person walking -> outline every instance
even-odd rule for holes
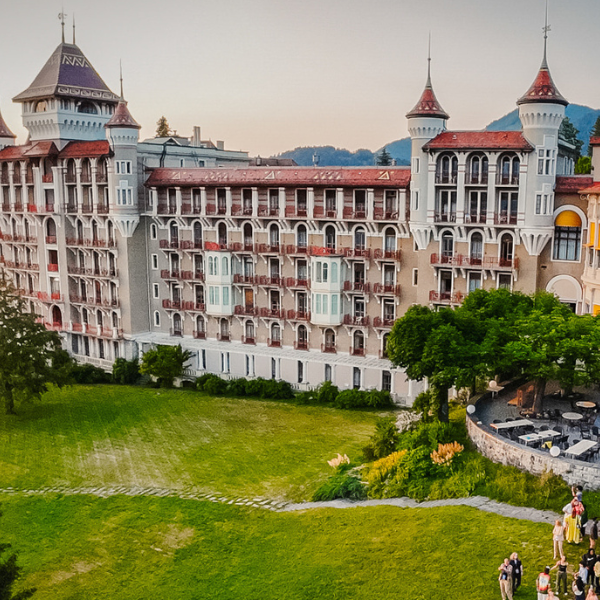
[[[592,587],[590,587],[588,591],[588,593],[586,597],[586,600],[598,600],[598,596],[594,588]]]
[[[547,600],[550,586],[550,567],[546,566],[543,572],[539,574],[536,580],[537,600]]]
[[[502,564],[497,568],[500,572],[499,576],[500,592],[501,590],[502,600],[513,600],[512,566],[508,558],[505,558]]]
[[[591,586],[595,586],[595,570],[594,568],[598,558],[595,554],[595,550],[592,548],[590,548],[587,553],[583,555],[582,560],[583,565],[585,566],[588,572],[587,577],[586,583]]]
[[[589,539],[590,547],[595,549],[596,541],[598,537],[598,518],[594,517],[590,522],[589,526]]]
[[[556,579],[556,593],[560,596],[561,588],[563,588],[563,592],[566,596],[567,592],[567,573],[568,563],[565,556],[562,554],[560,559],[550,570],[558,569]]]
[[[512,589],[513,595],[520,586],[523,573],[523,568],[522,563],[518,557],[518,553],[514,552],[510,557],[510,564],[512,568]]]
[[[565,528],[561,521],[557,519],[553,530],[553,536],[554,558],[555,560],[559,556],[563,556],[563,544],[565,537]]]

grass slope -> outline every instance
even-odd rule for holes
[[[315,487],[331,473],[326,461],[340,452],[359,459],[361,449],[374,429],[376,414],[253,400],[213,398],[192,391],[151,389],[120,386],[78,386],[63,390],[55,390],[45,395],[42,402],[20,406],[17,417],[0,415],[0,487],[36,488],[56,484],[75,486],[135,485],[175,488],[195,487],[200,490],[238,496],[263,496],[271,498],[308,499]]]
[[[534,581],[539,570],[551,559],[551,526],[509,519],[467,508],[403,509],[388,507],[313,510],[300,513],[278,513],[180,499],[61,497],[43,498],[2,497],[2,539],[12,543],[26,572],[21,587],[37,585],[36,600],[99,599],[123,600],[165,598],[172,600],[229,600],[237,598],[245,600],[381,599],[422,600],[432,598],[459,600],[489,600],[499,598],[496,567],[512,550],[521,552],[526,574],[520,598],[535,598]],[[570,548],[571,564],[583,550]]]

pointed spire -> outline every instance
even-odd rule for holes
[[[124,101],[123,82],[122,61],[123,60],[120,60],[120,99]]]
[[[541,103],[553,103],[567,106],[568,102],[559,92],[551,77],[547,60],[547,44],[548,32],[551,29],[548,23],[548,2],[546,2],[545,24],[543,28],[544,35],[543,56],[540,69],[533,83],[525,94],[517,100],[517,105],[540,102]]]
[[[437,118],[448,119],[449,115],[445,112],[437,100],[431,82],[431,34],[429,34],[428,61],[426,85],[419,101],[411,111],[406,116],[407,118],[418,117],[424,117],[422,116]]]
[[[73,26],[72,24],[73,29],[72,44],[75,45],[76,45],[76,29],[75,16],[73,13]]]
[[[141,129],[141,127],[133,118],[127,106],[127,103],[124,98],[123,85],[122,63],[120,60],[120,93],[121,95],[117,106],[113,115],[110,120],[106,123],[105,127],[108,128],[119,127]]]
[[[15,139],[16,137],[10,130],[7,125],[2,116],[1,111],[0,114],[0,138],[10,138]]]
[[[64,6],[61,11],[58,16],[58,17],[61,22],[62,37],[61,37],[63,45],[65,42],[65,19],[67,15],[64,12]]]

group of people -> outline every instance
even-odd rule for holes
[[[568,594],[567,573],[569,566],[563,551],[563,541],[579,544],[585,534],[589,535],[589,549],[582,557],[576,570],[571,587],[575,600],[599,600],[600,588],[600,556],[596,556],[595,549],[598,533],[599,520],[595,518],[589,521],[582,500],[583,487],[575,485],[572,489],[573,499],[563,509],[564,519],[556,521],[553,531],[554,560],[558,559],[554,566],[548,566],[536,578],[537,600],[552,600]],[[514,594],[520,585],[523,574],[523,566],[516,552],[506,558],[498,568],[500,588],[503,600],[512,600]],[[551,573],[556,570],[555,590],[551,588]]]

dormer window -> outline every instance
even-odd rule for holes
[[[458,161],[456,156],[449,154],[443,154],[438,160],[436,172],[436,183],[451,184],[456,184],[458,168]]]
[[[94,104],[88,101],[84,101],[79,104],[77,108],[77,112],[87,114],[98,114],[98,110]]]
[[[474,185],[486,185],[488,181],[488,160],[486,156],[480,155],[474,155],[469,160],[467,176],[467,184]]]
[[[48,104],[46,100],[40,100],[35,106],[35,111],[36,113],[47,112],[48,108]]]
[[[498,179],[497,183],[503,185],[519,185],[519,177],[520,161],[518,157],[514,155],[505,155],[500,158],[498,166]]]

